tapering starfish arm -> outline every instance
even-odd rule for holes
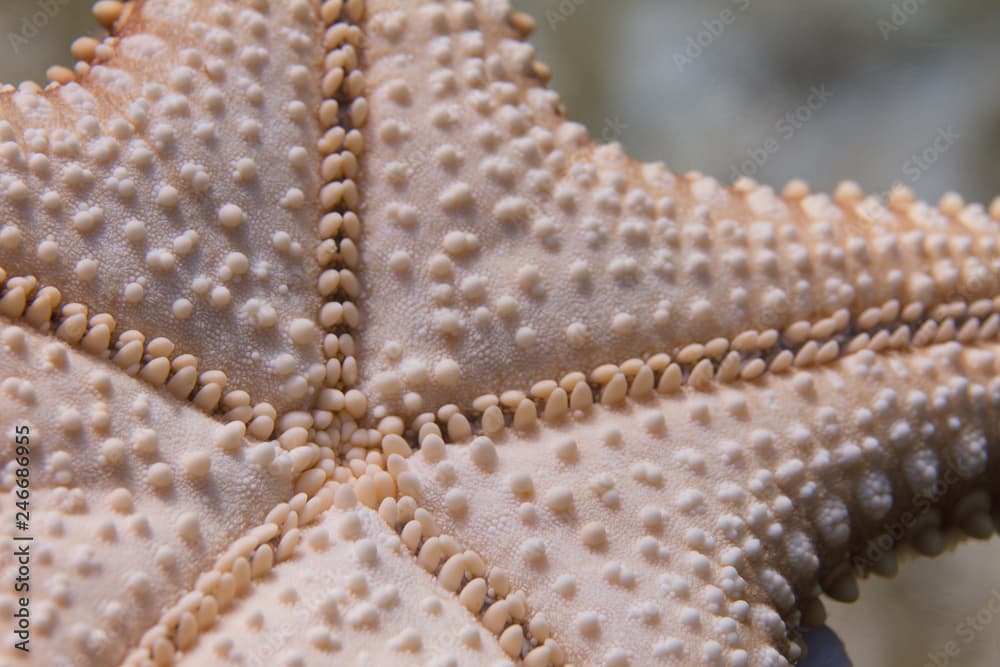
[[[581,127],[562,118],[556,95],[542,87],[531,49],[509,23],[467,3],[370,3],[369,9],[366,61],[371,109],[363,168],[365,332],[360,342],[365,365],[363,386],[390,410],[433,411],[452,402],[466,411],[478,395],[528,390],[533,383],[657,353],[668,353],[687,368],[706,358],[716,365],[730,354],[725,372],[740,374],[749,357],[823,346],[835,335],[870,332],[888,325],[942,318],[938,305],[992,299],[1000,287],[997,224],[980,206],[965,206],[953,196],[938,210],[896,192],[886,207],[845,183],[831,199],[796,183],[782,196],[746,180],[729,189],[701,175],[677,176],[659,164],[640,164],[626,157],[617,146],[595,146]],[[822,359],[840,354],[830,346],[818,351]]]
[[[767,378],[752,385],[658,395],[650,389],[563,421],[445,447],[432,429],[424,432],[425,446],[403,466],[419,483],[407,491],[437,519],[440,530],[479,553],[488,566],[510,571],[511,587],[525,591],[530,612],[544,614],[570,661],[582,664],[602,655],[608,664],[651,664],[656,658],[686,664],[781,664],[800,655],[789,641],[804,611],[812,622],[822,619],[819,593],[853,599],[856,573],[892,573],[896,548],[907,543],[924,552],[939,552],[947,532],[963,529],[975,536],[991,535],[990,504],[1000,479],[997,422],[1000,405],[1000,348],[993,342],[969,348],[951,342],[921,350],[883,354],[863,351],[831,365]]]

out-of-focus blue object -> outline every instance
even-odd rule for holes
[[[801,627],[799,629],[806,642],[808,649],[806,658],[799,663],[799,667],[852,667],[852,663],[848,657],[842,641],[830,627],[824,626]]]

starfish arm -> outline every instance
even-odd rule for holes
[[[563,118],[556,95],[542,87],[544,73],[512,24],[526,27],[520,15],[465,3],[373,3],[367,22],[370,37],[365,54],[371,108],[362,174],[366,228],[363,249],[365,337],[360,341],[365,370],[362,386],[389,411],[417,413],[455,404],[466,412],[478,396],[511,392],[509,410],[535,384],[662,352],[678,363],[684,381],[711,378],[710,368],[689,372],[702,359],[724,374],[752,375],[760,362],[744,368],[758,352],[782,365],[788,355],[835,357],[842,351],[830,340],[946,318],[939,306],[959,302],[991,310],[998,288],[997,222],[980,206],[967,206],[952,196],[934,209],[900,190],[884,205],[844,183],[832,198],[793,182],[781,196],[746,179],[729,189],[700,174],[676,175],[660,164],[641,164],[626,157],[616,145],[596,146],[581,127]]]
[[[114,665],[159,620],[160,610],[174,604],[233,542],[256,527],[270,509],[293,494],[293,458],[271,443],[249,445],[238,429],[218,423],[138,381],[51,338],[2,322],[0,332],[0,385],[4,406],[0,413],[0,442],[3,536],[6,543],[25,547],[30,555],[25,564],[8,548],[0,557],[0,570],[9,582],[28,570],[30,591],[4,590],[0,606],[13,613],[18,595],[30,593],[33,633],[30,654],[15,651],[11,642],[4,643],[4,657],[33,664]],[[16,495],[20,478],[28,480],[25,497]],[[24,531],[14,531],[15,519],[24,520]],[[10,541],[28,535],[29,542]]]
[[[259,415],[283,411],[322,387],[324,358],[316,319],[322,302],[315,240],[319,182],[317,174],[322,43],[316,9],[306,1],[268,8],[260,3],[184,3],[150,0],[126,5],[112,37],[97,45],[79,78],[41,90],[32,84],[0,92],[0,264],[8,279],[29,277],[37,283],[25,296],[36,310],[50,309],[57,329],[67,308],[81,306],[88,317],[111,312],[111,349],[126,329],[170,340],[179,352],[197,357],[201,381],[177,389],[210,411],[245,406],[238,393],[252,388]],[[257,424],[258,436],[266,437],[263,420]]]
[[[325,513],[315,525],[305,529],[301,545],[287,561],[276,566],[270,575],[254,583],[249,598],[241,601],[179,661],[179,665],[240,665],[263,664],[311,665],[330,664],[386,665],[463,664],[499,664],[506,658],[495,636],[475,624],[474,615],[415,562],[399,538],[374,511],[354,504],[342,491],[337,507]]]
[[[996,413],[1000,404],[1000,359],[996,343],[965,347],[950,342],[921,350],[885,353],[859,352],[829,366],[778,375],[744,386],[629,399],[612,408],[601,406],[561,423],[446,447],[434,429],[424,429],[424,448],[407,460],[394,463],[400,488],[431,514],[441,531],[481,555],[488,567],[509,571],[511,587],[525,592],[529,613],[543,613],[570,661],[583,662],[598,654],[613,664],[647,664],[659,657],[687,664],[782,664],[801,655],[792,639],[803,613],[812,624],[821,621],[820,592],[847,599],[855,595],[853,576],[870,570],[890,574],[896,548],[908,544],[921,551],[940,551],[943,534],[964,530],[976,536],[991,534],[990,501],[1000,479]]]

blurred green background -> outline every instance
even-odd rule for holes
[[[573,119],[585,123],[597,139],[620,141],[636,158],[664,161],[675,170],[699,169],[729,183],[738,172],[779,187],[791,177],[803,177],[818,189],[829,190],[842,178],[853,178],[868,191],[883,192],[898,182],[912,186],[922,198],[934,201],[947,190],[957,190],[970,201],[988,202],[1000,192],[1000,76],[1000,4],[992,0],[867,0],[798,0],[691,0],[515,0],[515,5],[535,16],[539,27],[533,38]],[[952,640],[960,652],[947,659],[949,667],[996,666],[1000,652],[1000,619],[989,602],[1000,594],[1000,539],[985,543],[968,543],[942,558],[905,563],[896,579],[864,581],[861,600],[854,605],[828,604],[831,625],[840,633],[856,666],[934,665],[933,656]],[[0,11],[0,81],[42,80],[48,64],[70,64],[69,42],[81,34],[100,34],[89,13],[90,0],[1,0]]]

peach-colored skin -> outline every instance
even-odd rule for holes
[[[802,657],[797,625],[822,622],[821,593],[851,600],[858,575],[894,573],[899,548],[934,555],[960,536],[989,537],[997,517],[1000,298],[999,206],[968,205],[953,193],[933,207],[898,189],[883,203],[845,182],[829,197],[793,181],[780,194],[746,179],[726,188],[710,178],[632,161],[616,145],[597,146],[563,112],[525,38],[533,22],[502,1],[301,0],[101,1],[94,10],[113,36],[76,45],[76,68],[52,70],[53,85],[0,91],[0,416],[4,535],[32,534],[31,654],[4,643],[3,664],[255,665],[268,664],[782,665]],[[31,526],[15,529],[17,478],[29,456]],[[20,564],[3,549],[0,570],[12,581]],[[7,617],[24,605],[5,589],[0,604]],[[28,453],[15,437],[29,427]]]

